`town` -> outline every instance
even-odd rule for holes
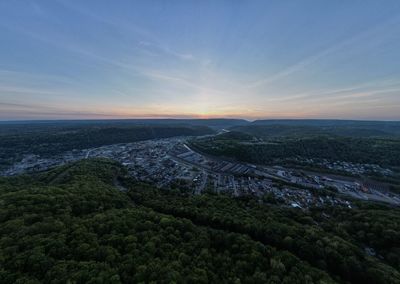
[[[246,195],[256,196],[261,199],[268,195],[270,201],[297,208],[308,208],[312,206],[322,206],[331,205],[342,206],[351,208],[351,201],[346,197],[384,202],[394,205],[400,205],[400,196],[388,191],[377,189],[374,184],[365,184],[355,179],[333,177],[320,174],[312,174],[299,170],[289,169],[279,166],[270,167],[230,161],[202,154],[191,148],[189,141],[194,137],[176,137],[178,138],[159,139],[130,143],[109,145],[90,149],[69,151],[60,156],[47,159],[32,155],[28,155],[20,162],[3,172],[2,175],[9,176],[27,172],[43,171],[52,167],[83,159],[94,158],[108,158],[118,161],[127,168],[130,176],[138,181],[153,184],[160,188],[181,188],[199,194],[206,192],[225,193],[236,197]]]
[[[317,166],[338,172],[343,172],[355,175],[372,173],[379,174],[383,176],[389,176],[393,174],[393,171],[389,169],[383,168],[378,165],[372,164],[361,164],[357,163],[357,164],[341,161],[336,161],[332,162],[325,159],[307,159],[291,158],[292,161],[300,162],[308,164],[312,166]]]

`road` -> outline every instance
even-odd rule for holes
[[[94,149],[89,149],[86,154],[85,159],[88,159],[90,154],[93,150]]]

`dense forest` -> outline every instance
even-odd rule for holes
[[[25,126],[17,125],[12,125],[0,126],[0,168],[12,164],[27,154],[32,154],[39,155],[43,157],[50,157],[68,151],[75,149],[84,149],[112,144],[133,142],[138,141],[159,138],[167,138],[177,136],[195,136],[215,133],[212,129],[205,126],[198,126],[176,125],[172,126],[164,125],[138,125],[105,123],[103,124],[75,124],[71,126],[68,124],[51,124],[47,125],[35,124]]]
[[[384,137],[391,136],[400,136],[400,122],[396,121],[372,121],[338,120],[300,119],[292,120],[288,119],[286,120],[258,120],[246,125],[232,127],[232,129],[256,135],[257,134],[270,136],[268,134],[276,135],[291,136],[299,132],[298,130],[302,131],[302,134],[320,134],[353,137],[365,137],[380,136]]]
[[[302,125],[297,126],[289,125],[256,125],[242,126],[238,126],[230,128],[231,130],[245,133],[265,139],[284,137],[296,137],[300,138],[306,136],[334,136],[345,137],[364,138],[376,137],[389,138],[391,137],[396,138],[400,138],[400,129],[399,131],[374,128],[346,126],[320,126],[322,127]]]
[[[112,161],[95,159],[83,161],[59,167],[44,173],[0,179],[0,283],[135,283],[139,282],[182,283],[400,283],[400,223],[400,213],[398,209],[378,205],[359,203],[356,209],[329,208],[306,211],[281,207],[266,202],[260,203],[250,197],[234,198],[223,195],[210,195],[194,196],[178,189],[168,191],[158,190],[150,185],[138,184],[127,176],[124,168]]]
[[[377,164],[384,167],[400,167],[400,139],[388,138],[359,138],[332,136],[311,136],[305,135],[297,137],[282,137],[273,139],[269,139],[253,143],[249,143],[250,135],[246,133],[241,134],[233,132],[209,138],[197,140],[192,142],[193,146],[202,151],[210,154],[219,155],[236,158],[237,160],[254,163],[263,164],[270,164],[283,163],[285,160],[294,158],[325,159],[332,161],[344,161],[352,163]]]
[[[250,197],[243,197],[235,199],[222,195],[208,195],[183,197],[175,193],[163,192],[153,189],[144,190],[139,186],[133,186],[129,192],[133,200],[157,211],[189,219],[196,224],[226,231],[244,234],[266,245],[270,245],[280,250],[286,250],[317,268],[328,272],[332,278],[339,282],[362,283],[400,283],[400,238],[399,210],[379,205],[357,203],[357,209],[348,209],[331,207],[323,209],[312,208],[310,212],[306,212],[272,205],[267,203],[261,204]],[[367,254],[369,250],[374,252],[375,258]]]

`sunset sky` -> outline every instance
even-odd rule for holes
[[[251,119],[268,118],[327,118],[400,120],[400,1],[329,0],[195,1],[186,0],[156,1],[139,1],[19,0],[0,0],[0,120],[41,119],[143,118],[232,117]]]

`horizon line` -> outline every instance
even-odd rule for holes
[[[400,120],[384,119],[359,119],[337,118],[269,118],[249,119],[238,117],[210,117],[204,118],[198,117],[178,118],[167,117],[163,118],[157,117],[139,117],[135,118],[84,118],[80,119],[78,118],[42,119],[0,119],[0,123],[18,123],[31,122],[35,123],[42,122],[73,122],[86,121],[90,122],[103,121],[141,121],[139,120],[147,121],[151,120],[155,121],[168,120],[178,121],[193,120],[201,120],[205,121],[210,120],[240,120],[248,122],[265,121],[343,121],[376,122],[400,122]]]

